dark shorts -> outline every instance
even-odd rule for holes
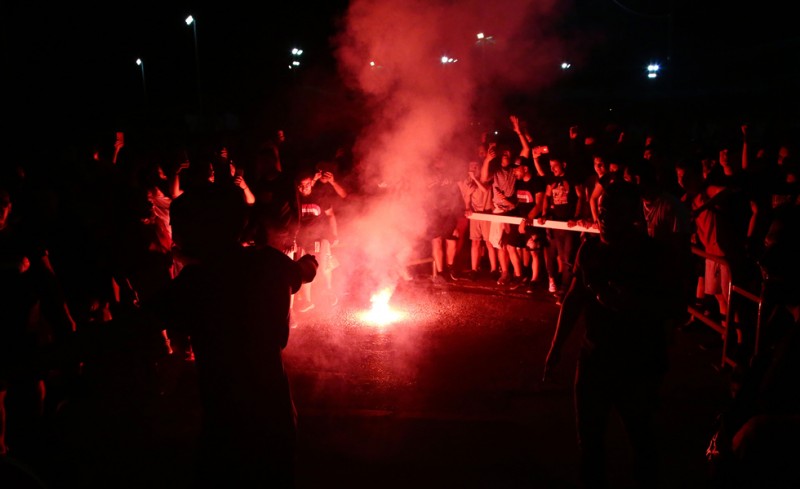
[[[535,250],[539,250],[547,246],[549,242],[547,236],[546,229],[537,227],[532,229],[534,230],[530,233],[530,237],[528,243],[530,243],[529,248]]]
[[[511,224],[509,228],[509,231],[506,243],[511,246],[518,248],[527,248],[527,242],[529,238],[527,234],[523,234],[519,233],[519,226]]]
[[[456,217],[452,216],[436,216],[431,219],[427,229],[427,237],[430,239],[440,238],[447,239],[457,239],[458,237],[455,233],[458,222]]]

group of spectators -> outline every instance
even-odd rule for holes
[[[184,267],[214,259],[207,252],[223,250],[233,234],[242,248],[275,249],[297,262],[305,255],[314,255],[320,273],[292,283],[290,325],[324,299],[329,307],[338,304],[332,273],[339,266],[334,251],[339,242],[338,207],[366,194],[343,147],[329,158],[306,164],[280,130],[257,145],[246,163],[240,162],[231,143],[219,143],[203,152],[179,151],[156,154],[130,152],[124,132],[117,132],[112,151],[103,147],[77,151],[78,157],[37,166],[14,164],[0,182],[2,270],[2,326],[0,330],[0,456],[14,450],[25,452],[41,418],[56,415],[69,400],[69,393],[92,366],[61,349],[73,335],[163,300],[163,291],[179,277]],[[668,152],[666,142],[653,133],[638,141],[620,129],[595,135],[576,126],[570,127],[563,141],[539,141],[524,120],[513,114],[509,119],[513,139],[494,138],[489,132],[469,144],[462,168],[443,168],[438,185],[441,207],[430,211],[429,230],[437,281],[470,280],[486,274],[500,286],[533,292],[540,283],[561,302],[571,285],[580,243],[597,239],[604,213],[614,209],[600,204],[605,189],[619,181],[637,188],[636,210],[642,219],[630,221],[667,251],[663,256],[685,303],[696,301],[711,316],[726,317],[730,280],[753,289],[763,281],[765,242],[772,224],[788,222],[800,199],[792,142],[753,142],[750,128],[743,124],[735,136],[690,148],[677,156]],[[226,229],[240,221],[227,219],[229,208],[204,205],[183,214],[182,244],[173,233],[174,203],[185,194],[199,195],[211,188],[228,188],[246,210],[241,229]],[[164,352],[194,360],[196,339],[188,329],[171,329],[167,319],[160,330]],[[743,356],[752,349],[753,325],[747,322],[747,311],[737,311],[736,338]],[[784,336],[767,336],[762,356],[774,353]],[[520,218],[519,225],[481,218],[481,214]],[[691,253],[692,245],[724,260],[701,259]],[[793,292],[775,307],[797,308],[797,296]],[[219,232],[210,234],[207,223],[217,223]],[[748,421],[739,409],[738,429]],[[41,169],[59,169],[45,178]],[[731,453],[738,448],[731,434]]]
[[[785,280],[797,274],[796,238],[788,237],[797,223],[800,189],[791,141],[754,147],[750,126],[741,124],[735,135],[692,147],[677,157],[667,153],[665,143],[653,134],[633,145],[623,130],[602,142],[571,126],[568,145],[552,149],[533,138],[517,115],[509,117],[518,145],[484,140],[467,167],[467,177],[459,182],[466,217],[470,217],[471,267],[461,278],[453,265],[464,225],[436,226],[445,232],[433,239],[437,273],[453,280],[476,277],[487,263],[499,286],[532,292],[543,271],[561,309],[545,372],[557,365],[560,349],[582,315],[586,325],[575,384],[575,408],[581,454],[581,479],[586,487],[605,487],[603,434],[612,406],[621,415],[634,449],[634,478],[644,488],[657,483],[657,448],[652,425],[658,390],[667,368],[668,337],[676,331],[705,326],[686,313],[689,304],[719,323],[735,347],[731,405],[725,408],[708,453],[714,469],[714,482],[721,487],[790,487],[799,480],[789,461],[798,450],[776,449],[782,431],[794,434],[800,425],[800,397],[796,389],[800,373],[797,359],[798,289]],[[731,283],[760,299],[758,305],[742,301],[731,307]],[[452,244],[437,254],[442,236]],[[519,217],[519,226],[495,217]],[[548,221],[560,221],[566,225],[548,226]]]

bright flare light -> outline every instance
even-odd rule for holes
[[[392,289],[387,287],[372,295],[370,300],[372,304],[372,308],[359,314],[361,321],[376,326],[385,326],[401,320],[406,316],[406,314],[392,309],[389,305],[389,301],[392,293]]]

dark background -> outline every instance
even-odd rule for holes
[[[2,2],[3,111],[11,129],[8,147],[22,149],[22,155],[48,140],[58,142],[84,136],[105,137],[119,129],[169,137],[215,133],[270,132],[281,126],[299,134],[334,139],[355,131],[362,122],[359,97],[345,89],[337,75],[330,40],[348,3],[343,0],[320,2],[221,2],[197,5],[166,2],[106,3],[88,6],[80,2],[62,2],[46,6],[31,2]],[[800,75],[800,40],[787,4],[776,2],[703,2],[655,0],[574,0],[557,28],[567,36],[587,35],[596,39],[580,66],[573,66],[554,85],[538,93],[506,93],[506,107],[497,107],[497,114],[506,114],[510,108],[541,114],[554,123],[595,122],[616,118],[621,124],[633,119],[644,125],[678,117],[693,121],[716,118],[794,133]],[[200,100],[199,104],[193,30],[183,22],[190,12],[197,20]],[[658,60],[664,68],[658,80],[647,80],[643,66]],[[294,46],[304,49],[301,70],[288,70]],[[144,76],[134,61],[144,59]]]

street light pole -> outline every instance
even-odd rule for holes
[[[185,20],[187,26],[192,26],[193,31],[195,56],[196,72],[197,99],[198,105],[198,111],[200,111],[202,104],[202,100],[200,82],[200,76],[199,53],[198,48],[197,25],[197,21],[190,14]]]
[[[142,85],[143,89],[144,101],[145,105],[147,105],[147,95],[146,82],[144,68],[144,63],[141,58],[137,58],[136,63],[140,68],[141,69]]]

